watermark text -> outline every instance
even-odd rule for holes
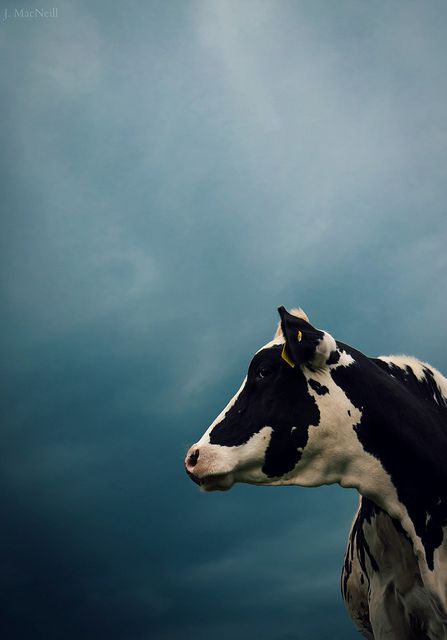
[[[58,18],[58,7],[54,7],[49,9],[41,8],[17,8],[11,9],[5,8],[3,11],[2,21],[5,22],[10,19],[39,19]]]

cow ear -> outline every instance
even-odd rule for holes
[[[306,364],[318,369],[324,366],[332,351],[336,351],[336,344],[334,338],[328,333],[315,328],[307,321],[303,318],[290,314],[283,306],[278,308],[278,310],[281,320],[281,327],[285,340],[282,357],[289,365],[293,367],[297,365]]]

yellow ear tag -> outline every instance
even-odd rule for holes
[[[290,367],[294,368],[295,366],[295,364],[289,357],[286,350],[286,344],[284,344],[281,355],[281,357]]]
[[[301,342],[302,338],[302,333],[299,329],[297,333],[297,338],[298,342]]]

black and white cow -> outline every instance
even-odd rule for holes
[[[255,354],[240,389],[198,442],[188,451],[185,464],[188,475],[206,491],[229,489],[236,482],[269,485],[316,486],[333,483],[356,488],[360,495],[360,505],[351,529],[342,575],[342,594],[352,618],[365,638],[379,640],[447,640],[447,544],[443,536],[447,523],[447,379],[432,367],[412,357],[402,356],[371,358],[333,338],[329,333],[313,328],[303,310],[286,311],[282,306],[279,310],[281,319],[275,337]]]

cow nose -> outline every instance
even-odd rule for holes
[[[194,474],[194,469],[197,464],[199,457],[199,449],[194,445],[188,452],[186,456],[185,463],[185,469],[188,475],[195,483],[200,485],[200,481],[199,477]]]
[[[188,453],[186,460],[186,466],[188,470],[189,470],[195,467],[198,461],[199,457],[199,450],[198,448],[194,448],[193,450]]]

